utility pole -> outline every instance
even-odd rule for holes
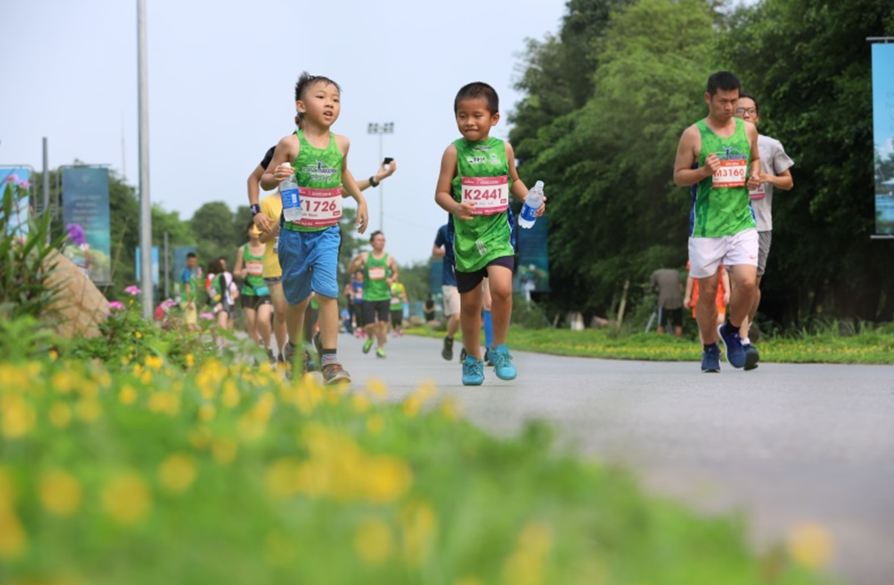
[[[139,172],[141,273],[140,278],[142,293],[143,315],[145,319],[152,320],[153,291],[151,257],[152,247],[152,229],[149,175],[148,98],[147,67],[146,13],[145,0],[137,0],[138,14],[138,100],[139,122]]]

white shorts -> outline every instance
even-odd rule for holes
[[[442,288],[444,311],[445,315],[452,315],[460,313],[460,295],[457,286],[444,285]]]
[[[714,238],[690,237],[688,245],[690,264],[690,277],[695,278],[706,278],[715,275],[721,263],[726,267],[741,265],[757,266],[758,262],[759,239],[757,229],[751,228],[740,232],[734,235]]]

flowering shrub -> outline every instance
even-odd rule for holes
[[[769,582],[780,585],[821,583],[777,551],[765,562],[748,553],[739,521],[695,518],[673,504],[647,499],[625,474],[554,453],[547,427],[532,424],[516,439],[498,441],[461,420],[455,403],[435,401],[435,387],[423,384],[404,399],[388,401],[384,385],[374,382],[350,392],[318,386],[311,377],[291,383],[268,366],[227,365],[213,358],[198,366],[190,354],[185,354],[186,370],[163,357],[148,355],[113,372],[97,361],[42,360],[0,364],[0,578],[5,583],[159,584],[266,583],[504,585],[636,583],[703,585]],[[795,558],[811,564],[822,558],[810,539],[801,539]]]

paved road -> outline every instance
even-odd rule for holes
[[[499,381],[487,367],[485,385],[474,389],[461,386],[459,363],[446,363],[440,356],[440,341],[409,336],[389,341],[387,360],[361,354],[359,340],[341,334],[339,355],[358,387],[370,379],[384,380],[392,397],[399,398],[414,390],[422,380],[435,380],[442,396],[457,397],[470,421],[495,434],[514,434],[526,418],[541,418],[556,422],[562,438],[587,455],[632,467],[649,490],[679,499],[704,512],[740,510],[748,521],[751,538],[758,549],[785,538],[795,526],[814,521],[829,529],[836,545],[829,573],[857,585],[894,585],[894,366],[857,366],[764,364],[748,374],[724,365],[721,375],[702,374],[697,363],[638,362],[559,357],[519,352],[514,354],[520,377],[514,382]]]

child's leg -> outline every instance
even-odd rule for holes
[[[307,307],[310,301],[310,296],[297,304],[291,304],[287,305],[286,314],[286,318],[287,330],[289,341],[295,347],[302,347],[304,342],[303,337],[303,332],[305,313]]]
[[[257,327],[261,345],[266,348],[270,348],[271,330],[271,321],[270,317],[271,313],[272,305],[268,303],[264,303],[259,306],[257,310]]]
[[[493,347],[506,344],[512,309],[512,270],[502,265],[491,265],[487,267],[489,286],[492,300],[491,307],[491,313],[493,325]]]
[[[317,293],[317,300],[319,307],[320,338],[323,348],[328,349],[337,349],[338,324],[338,310],[337,299],[323,296]]]
[[[463,335],[463,345],[468,355],[469,355],[481,361],[480,342],[481,320],[481,311],[482,295],[481,290],[482,286],[480,283],[475,288],[468,292],[460,293],[460,325]]]
[[[255,309],[244,307],[243,309],[245,317],[247,333],[249,338],[250,339],[257,344],[258,338],[258,331],[257,314]]]

